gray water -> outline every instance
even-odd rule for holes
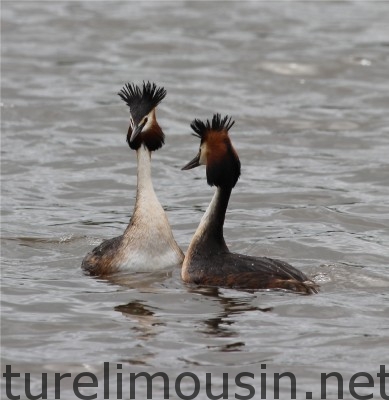
[[[374,377],[374,388],[357,388],[357,393],[381,398],[378,376],[380,365],[389,363],[389,227],[389,4],[385,2],[170,2],[2,1],[2,73],[1,80],[2,144],[2,244],[2,368],[8,363],[23,376],[12,380],[12,392],[24,399],[24,373],[31,373],[32,395],[41,393],[41,373],[48,372],[49,398],[54,398],[53,373],[91,372],[99,378],[99,387],[81,390],[103,400],[103,362],[111,363],[111,399],[115,398],[117,364],[123,364],[123,398],[130,399],[130,372],[166,372],[171,382],[170,398],[180,398],[174,391],[174,380],[181,372],[196,372],[202,385],[197,399],[206,399],[205,372],[211,372],[213,395],[222,393],[222,372],[229,373],[229,398],[250,393],[234,384],[237,373],[252,372],[256,379],[242,379],[256,388],[255,399],[260,399],[261,365],[266,364],[268,376],[267,399],[273,399],[273,373],[293,372],[297,380],[297,399],[320,398],[320,373],[339,372],[345,379],[345,399],[355,398],[348,394],[348,379],[357,372],[368,372]],[[102,240],[122,234],[133,209],[136,184],[136,158],[125,142],[129,111],[116,94],[125,82],[152,81],[167,88],[167,96],[158,109],[158,119],[166,134],[166,146],[153,155],[153,182],[159,198],[167,212],[178,244],[185,250],[214,191],[206,185],[204,169],[183,172],[179,169],[197,153],[199,141],[190,135],[189,122],[194,118],[210,118],[214,112],[230,115],[237,121],[230,134],[242,162],[242,176],[231,197],[224,234],[231,250],[256,256],[280,257],[298,267],[321,285],[320,295],[312,296],[262,291],[253,293],[231,290],[199,290],[182,284],[178,268],[157,274],[136,274],[109,281],[83,276],[80,266],[83,256]],[[75,399],[70,378],[62,380],[61,399]],[[163,399],[162,380],[155,379],[153,398]],[[328,379],[328,398],[338,398],[336,381]],[[193,380],[185,378],[181,385],[184,395],[193,393]],[[282,399],[290,399],[288,377],[281,384]],[[136,388],[138,399],[146,398],[145,385],[140,381]],[[1,398],[6,398],[3,378]]]

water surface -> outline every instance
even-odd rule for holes
[[[2,244],[2,364],[32,374],[32,394],[39,394],[41,373],[90,371],[102,379],[104,362],[110,362],[113,375],[117,364],[123,364],[123,376],[142,371],[165,371],[173,379],[183,371],[197,372],[204,386],[206,370],[213,373],[213,394],[221,393],[222,372],[229,372],[230,397],[236,392],[247,396],[247,390],[237,388],[233,380],[239,372],[254,372],[258,399],[261,365],[266,364],[268,373],[291,371],[296,375],[298,398],[305,399],[307,390],[320,397],[320,373],[336,371],[347,377],[364,370],[374,375],[375,387],[358,390],[379,398],[378,365],[388,363],[389,213],[389,73],[389,4],[382,2],[187,2],[37,2],[6,1],[2,3]],[[166,146],[153,156],[153,177],[156,193],[167,211],[178,244],[185,250],[214,191],[205,184],[205,170],[183,171],[179,170],[197,153],[199,142],[190,135],[189,122],[194,118],[210,118],[214,112],[230,115],[237,121],[230,134],[242,162],[242,177],[232,194],[224,234],[232,251],[285,259],[321,283],[321,293],[313,297],[280,292],[245,292],[230,290],[197,290],[181,283],[178,269],[154,274],[138,274],[109,282],[84,276],[79,268],[84,255],[102,240],[122,234],[131,215],[136,187],[136,156],[125,143],[129,112],[116,94],[126,81],[153,80],[167,89],[168,94],[158,110],[158,118],[166,134]],[[61,399],[75,399],[70,381],[63,382]],[[12,391],[25,397],[23,379],[15,379]],[[123,398],[129,398],[129,379],[123,379]],[[337,398],[335,381],[328,384],[328,395]],[[163,398],[161,383],[155,385],[155,398]],[[190,395],[192,386],[189,378],[181,387]],[[281,390],[283,400],[290,396],[287,383]],[[272,399],[273,383],[269,378],[267,399]],[[98,399],[104,398],[102,384],[98,385]],[[139,399],[147,396],[140,384]],[[203,388],[198,399],[208,398]]]

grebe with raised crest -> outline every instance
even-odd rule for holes
[[[126,84],[118,94],[130,109],[130,124],[127,135],[127,141],[131,149],[136,150],[137,158],[137,192],[134,210],[128,226],[122,235],[105,241],[87,254],[82,263],[83,270],[92,275],[104,276],[119,272],[143,272],[160,270],[175,265],[181,265],[184,255],[175,240],[167,216],[154,191],[151,176],[151,153],[164,145],[164,134],[156,119],[156,108],[166,95],[166,89],[144,81],[142,88],[133,84]]]
[[[230,252],[224,240],[223,227],[227,208],[231,193],[240,176],[241,164],[237,153],[232,145],[228,132],[234,123],[228,116],[221,118],[220,114],[214,114],[212,121],[207,120],[206,122],[196,119],[191,123],[194,135],[201,139],[200,149],[196,157],[181,169],[186,170],[205,164],[207,181],[210,186],[216,186],[216,191],[192,239],[183,262],[182,271],[182,278],[184,282],[207,286],[213,286],[243,289],[285,289],[307,294],[312,293],[317,293],[318,286],[303,273],[287,263],[283,261],[266,257],[254,257]]]

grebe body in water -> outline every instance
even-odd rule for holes
[[[190,244],[183,263],[182,272],[182,279],[186,282],[200,285],[224,287],[243,289],[286,289],[308,294],[317,292],[317,285],[308,279],[306,275],[286,262],[265,257],[253,257],[230,252],[224,240],[223,231],[225,215],[232,190],[240,175],[240,160],[231,142],[228,132],[235,122],[226,116],[222,119],[219,114],[214,114],[212,121],[207,120],[205,123],[197,119],[192,122],[191,126],[195,133],[201,140],[200,150],[196,157],[181,169],[186,170],[202,165],[206,166],[207,183],[211,186],[216,186],[216,191],[211,202],[200,223]]]
[[[184,256],[181,250],[175,241],[168,219],[154,191],[151,176],[151,153],[164,145],[164,134],[157,121],[155,110],[166,94],[165,89],[149,83],[143,83],[143,88],[128,83],[119,93],[120,97],[126,102],[130,109],[130,125],[127,136],[127,141],[131,149],[135,150],[137,155],[137,191],[134,211],[127,227],[123,235],[105,241],[87,254],[82,263],[83,270],[92,275],[104,276],[119,272],[143,272],[159,270],[167,267],[181,264]]]

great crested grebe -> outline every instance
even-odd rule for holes
[[[159,270],[171,266],[181,264],[184,256],[181,250],[175,241],[166,215],[154,191],[151,176],[151,152],[161,148],[164,143],[164,134],[156,119],[155,109],[166,95],[165,89],[149,82],[143,84],[143,88],[127,83],[118,94],[130,108],[130,125],[127,135],[127,141],[131,149],[136,150],[137,156],[137,190],[135,206],[131,219],[123,235],[105,241],[86,255],[82,263],[82,268],[89,274],[102,276],[111,274],[119,271],[140,272]]]
[[[205,123],[197,119],[190,123],[195,135],[201,139],[200,149],[196,157],[181,169],[186,170],[202,165],[206,166],[207,183],[211,186],[216,186],[216,191],[211,202],[200,223],[190,244],[182,265],[182,279],[186,282],[200,285],[226,287],[242,289],[286,289],[304,293],[317,293],[317,285],[308,279],[306,275],[287,263],[282,261],[265,257],[253,257],[230,252],[225,242],[223,234],[223,227],[227,208],[232,189],[236,184],[240,175],[241,164],[237,153],[232,145],[228,132],[234,123],[228,116],[221,118],[220,114],[214,114],[212,121],[207,120]]]

